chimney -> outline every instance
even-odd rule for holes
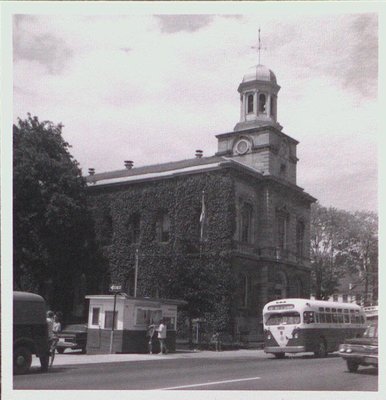
[[[128,169],[128,170],[133,168],[133,163],[134,165],[133,161],[129,160],[125,160],[127,161],[124,161],[124,166],[125,164],[126,169]]]
[[[196,150],[195,157],[199,159],[202,158],[203,154],[203,151],[201,150]]]
[[[89,168],[88,171],[90,176],[93,176],[95,173],[95,169],[93,168]]]

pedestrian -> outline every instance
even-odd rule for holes
[[[60,320],[59,313],[57,313],[54,315],[53,322],[53,329],[52,329],[55,335],[61,331],[61,325]]]
[[[53,311],[47,311],[47,316],[46,320],[47,322],[48,336],[49,340],[51,340],[55,338],[54,327],[54,315]]]
[[[154,324],[150,324],[147,329],[148,347],[149,354],[152,354],[153,342],[153,337],[156,329]]]
[[[168,352],[168,350],[166,344],[167,331],[167,327],[165,324],[165,320],[161,318],[159,326],[157,330],[158,334],[158,338],[160,345],[160,354],[167,354]]]
[[[221,351],[221,347],[220,334],[217,332],[215,332],[212,336],[210,341],[210,345],[213,345],[216,352],[217,351]]]

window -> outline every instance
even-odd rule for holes
[[[288,218],[287,214],[283,212],[279,212],[277,215],[277,245],[280,250],[286,249],[287,245],[287,232]]]
[[[315,313],[312,311],[305,311],[303,314],[303,319],[305,324],[315,323]]]
[[[266,112],[266,95],[264,94],[260,94],[259,97],[259,112],[264,113]]]
[[[248,94],[247,97],[247,113],[250,114],[248,113],[253,113],[253,107],[254,99],[254,95],[252,94]]]
[[[168,242],[170,239],[170,218],[168,214],[166,213],[162,213],[158,216],[156,224],[157,238],[158,242]]]
[[[290,325],[299,324],[300,322],[300,314],[297,312],[289,312],[287,313],[283,313],[271,314],[268,318],[266,322],[266,325]]]
[[[348,301],[348,295],[347,294],[343,294],[342,298],[343,302],[343,303],[347,303]]]
[[[241,296],[241,307],[246,307],[248,304],[248,285],[249,281],[247,275],[242,274],[241,277],[241,285],[242,289]]]
[[[113,316],[114,312],[112,311],[105,311],[105,319],[104,328],[107,329],[112,329],[113,323]],[[114,328],[115,330],[117,327],[118,311],[115,311]]]
[[[241,226],[240,233],[241,233],[240,237],[241,241],[247,243],[251,243],[252,241],[252,214],[253,210],[251,205],[247,203],[242,204],[241,213]]]
[[[113,223],[111,214],[109,209],[105,209],[103,212],[101,230],[101,240],[103,245],[110,245],[112,240],[113,232]]]
[[[277,100],[276,96],[271,96],[270,101],[270,109],[271,115],[275,120],[276,118],[276,114],[277,110],[276,109],[277,104]]]
[[[127,224],[128,240],[129,244],[136,244],[139,242],[140,234],[140,218],[139,214],[136,213],[131,216]]]
[[[296,234],[296,238],[297,254],[298,258],[303,258],[304,254],[304,240],[305,226],[303,221],[298,221],[297,224]]]
[[[147,326],[151,324],[158,324],[162,316],[162,311],[160,310],[141,308],[137,308],[136,311],[136,325],[145,325]]]
[[[280,171],[279,175],[282,177],[285,177],[286,175],[286,173],[287,169],[286,164],[282,163],[280,166]]]
[[[100,308],[98,307],[93,307],[92,312],[92,325],[99,325]]]
[[[333,296],[333,300],[334,302],[338,302],[338,295],[334,294]]]

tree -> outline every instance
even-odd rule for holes
[[[316,203],[311,207],[311,233],[310,238],[312,290],[315,295],[316,299],[327,299],[332,295],[339,285],[339,279],[343,277],[347,272],[347,266],[350,249],[350,237],[347,225],[351,215],[345,211],[338,210],[334,208],[325,208]]]
[[[350,253],[351,266],[354,271],[358,273],[363,283],[363,301],[366,306],[372,303],[376,303],[378,299],[378,217],[375,213],[363,211],[358,211],[353,214],[350,235],[353,239],[353,244]]]
[[[378,299],[378,218],[375,213],[360,211],[352,213],[346,211],[323,207],[318,204],[313,204],[311,211],[311,243],[312,289],[317,299],[327,299],[338,289],[341,278],[349,276],[355,278],[355,285],[363,286],[363,299],[365,305]]]
[[[56,125],[48,121],[40,122],[37,117],[33,117],[29,114],[26,120],[19,119],[18,124],[13,126],[13,223],[14,257],[13,273],[15,290],[33,291],[43,295],[52,307],[65,313],[71,313],[74,290],[82,274],[88,274],[95,248],[93,248],[93,230],[87,209],[86,192],[86,185],[78,165],[69,152],[70,145],[62,139],[62,124]]]

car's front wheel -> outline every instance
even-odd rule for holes
[[[353,373],[357,372],[359,365],[357,362],[351,360],[347,360],[347,367],[349,371],[349,372]]]
[[[281,359],[285,358],[285,353],[283,352],[279,352],[281,353],[274,353],[274,354],[277,359]]]
[[[64,348],[58,348],[56,349],[59,354],[63,354],[65,350]]]

